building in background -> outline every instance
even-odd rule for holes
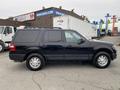
[[[62,16],[54,17],[53,20],[53,27],[59,27],[63,29],[67,29],[74,30],[78,32],[84,36],[85,37],[89,39],[92,39],[98,37],[97,34],[97,30],[95,25],[82,20],[72,16],[68,15],[64,15]]]
[[[62,9],[62,7],[58,8],[53,7],[49,8],[42,7],[44,8],[41,10],[40,10],[33,12],[17,16],[16,16],[12,18],[14,22],[15,21],[16,21],[24,23],[25,26],[32,27],[53,27],[53,18],[59,16],[69,15],[81,20],[89,22],[88,18],[87,17],[83,15],[81,16],[75,13],[74,14],[74,9],[70,11]]]
[[[25,24],[22,22],[14,21],[10,19],[0,19],[0,26],[12,26],[17,27],[23,25]]]

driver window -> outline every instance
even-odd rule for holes
[[[11,34],[12,32],[12,28],[8,27],[6,27],[4,33],[5,34]]]
[[[80,35],[75,32],[71,31],[65,31],[65,34],[66,42],[73,43],[79,43],[81,38]]]

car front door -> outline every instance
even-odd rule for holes
[[[64,53],[63,55],[64,46],[63,48],[64,44],[62,37],[62,31],[53,30],[52,32],[52,30],[48,31],[50,30],[44,32],[44,42],[43,49],[44,53],[43,51],[44,55],[48,58],[46,59],[53,60],[63,60],[64,58]]]
[[[12,37],[14,34],[12,30],[12,27],[5,27],[2,37],[3,41],[6,42],[11,42],[12,41]]]
[[[65,43],[65,50],[64,51],[65,55],[65,59],[68,60],[88,60],[89,58],[89,54],[91,53],[92,49],[89,44],[87,40],[84,39],[86,38],[84,38],[78,33],[74,31],[64,31]]]

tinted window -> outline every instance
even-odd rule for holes
[[[30,31],[22,30],[17,32],[14,40],[15,42],[19,42],[32,43],[36,41],[38,36],[39,36],[40,31]]]
[[[78,43],[79,42],[81,38],[79,34],[75,32],[71,31],[65,31],[65,35],[66,41],[67,42],[75,43],[73,42]]]
[[[60,42],[62,39],[61,35],[61,31],[46,31],[44,37],[44,41],[47,42]]]

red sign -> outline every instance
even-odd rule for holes
[[[26,14],[14,17],[14,20],[17,21],[24,22],[22,21],[34,20],[35,18],[35,13],[30,13]]]

